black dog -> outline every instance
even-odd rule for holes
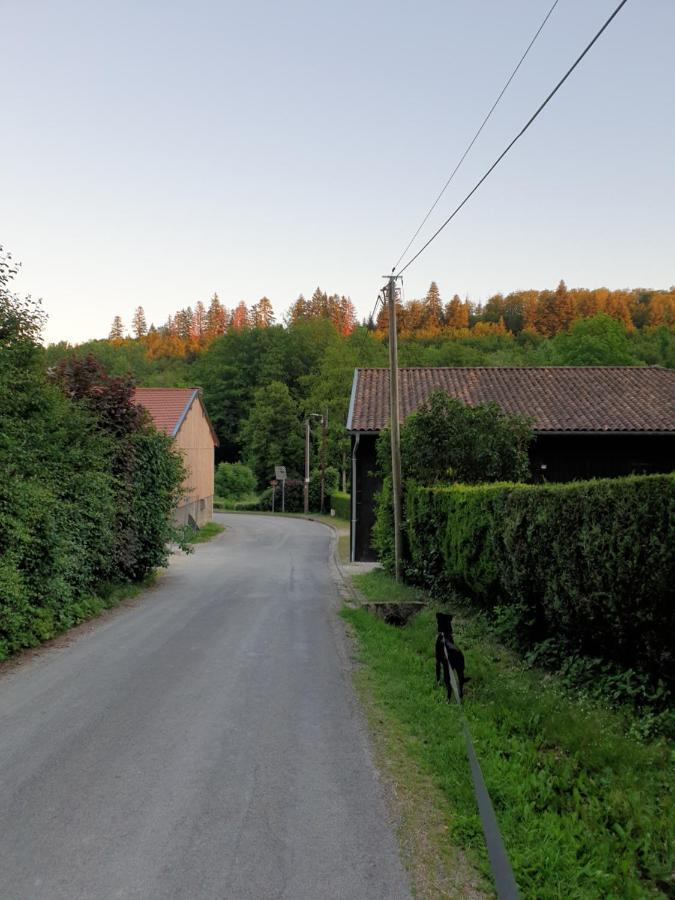
[[[463,697],[463,687],[466,680],[464,675],[465,667],[465,660],[462,652],[454,643],[454,638],[452,628],[452,615],[443,613],[436,613],[438,632],[435,649],[436,663],[436,682],[440,684],[440,673],[442,665],[444,677],[444,681],[447,691],[448,700],[452,700],[452,693],[448,660],[457,677],[460,697]]]

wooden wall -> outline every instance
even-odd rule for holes
[[[183,507],[179,507],[179,511],[184,510],[186,520],[188,511],[200,526],[211,519],[214,489],[214,440],[201,403],[196,397],[175,438],[176,447],[182,452],[188,472],[185,483],[188,493]]]

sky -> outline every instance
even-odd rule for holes
[[[0,67],[3,125],[0,147],[0,243],[23,265],[14,288],[44,300],[47,341],[105,338],[117,313],[129,327],[134,307],[143,305],[148,322],[163,323],[172,312],[218,293],[227,307],[269,296],[279,317],[300,292],[310,296],[315,287],[351,296],[361,317],[370,313],[383,279],[407,244],[551,5],[553,0],[368,0],[259,2],[117,0],[114,4],[52,0],[1,0]],[[455,293],[480,301],[499,291],[552,287],[563,277],[569,286],[670,287],[675,281],[675,117],[673,113],[675,5],[671,0],[630,0],[546,110],[452,223],[404,275],[404,297],[423,296],[433,279],[447,300]],[[615,0],[560,0],[539,38],[415,246],[446,217],[515,135],[617,4]]]

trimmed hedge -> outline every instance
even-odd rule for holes
[[[351,516],[351,495],[346,493],[335,491],[330,495],[330,508],[334,510],[336,516],[345,520],[349,520]]]
[[[597,656],[672,682],[674,677],[672,639],[675,629],[675,475],[652,475],[546,485],[500,484],[427,488],[409,484],[405,501],[405,529],[408,575],[426,585],[450,587],[468,594],[487,607],[514,606],[513,626],[526,630],[532,643],[552,636],[563,639],[573,652]]]

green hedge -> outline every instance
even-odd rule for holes
[[[330,495],[330,508],[334,510],[336,516],[345,520],[350,520],[351,516],[351,496],[346,493],[335,491]]]
[[[653,475],[545,485],[502,484],[427,488],[409,485],[405,501],[405,529],[408,575],[423,584],[455,588],[470,595],[487,607],[508,606],[515,608],[514,626],[527,629],[532,642],[561,637],[573,651],[612,660],[625,667],[648,672],[673,683],[672,635],[675,631],[675,475]]]

